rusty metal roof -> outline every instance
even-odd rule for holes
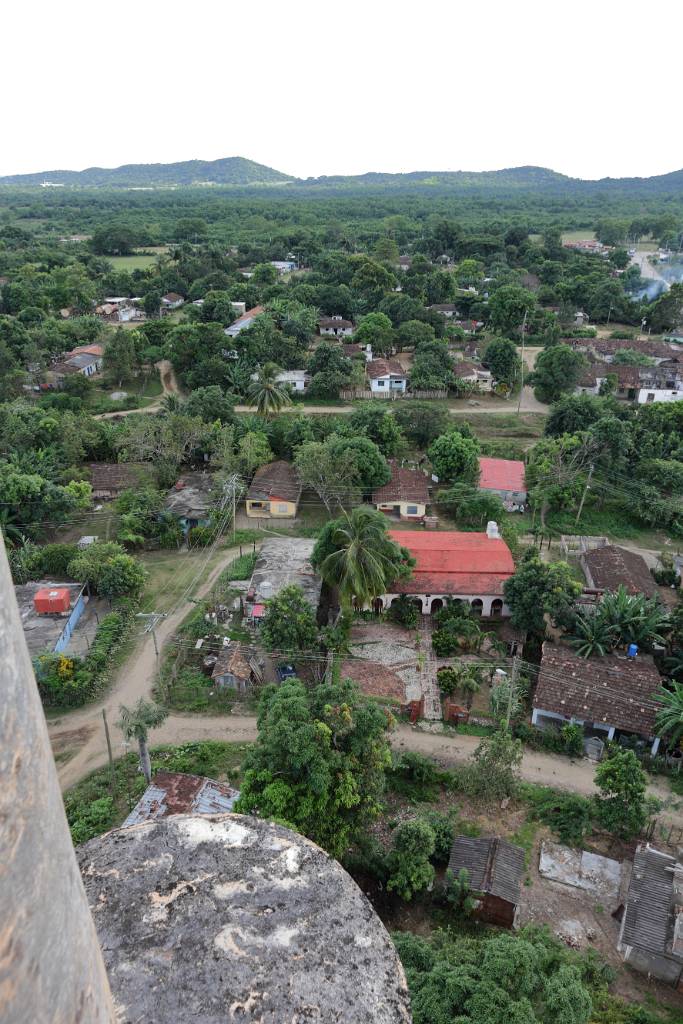
[[[676,909],[674,901],[674,877],[677,864],[676,859],[649,846],[639,846],[635,854],[620,943],[655,955],[668,956],[681,962],[683,954],[672,949],[676,921]]]
[[[523,849],[499,837],[487,838],[474,838],[459,835],[453,842],[448,868],[456,877],[462,868],[468,871],[470,888],[476,892],[490,894],[517,906],[519,899],[521,882],[525,866]]]
[[[230,812],[240,792],[226,785],[207,778],[181,773],[159,771],[137,804],[123,823],[123,827],[176,814],[188,813],[207,814]]]

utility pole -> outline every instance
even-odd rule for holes
[[[525,310],[524,316],[521,328],[522,351],[521,360],[521,374],[520,389],[517,410],[517,415],[520,414],[524,383],[524,377],[525,361],[524,361],[525,345],[526,321],[527,323],[528,310]]]
[[[102,715],[108,752],[108,756],[111,778],[111,788],[114,789],[114,768],[112,747],[106,712],[106,708],[102,708]]]
[[[594,469],[594,464],[590,463],[589,471],[580,502],[577,514],[575,521],[575,525],[578,525],[583,510],[584,504],[590,485]]]
[[[517,655],[514,655],[512,661],[512,670],[509,684],[509,688],[507,708],[505,723],[505,727],[509,730],[512,709],[513,699],[516,694],[519,671],[519,660]]]

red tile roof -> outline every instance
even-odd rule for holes
[[[388,532],[394,541],[407,549],[416,561],[412,578],[393,582],[389,588],[390,593],[414,593],[480,595],[502,595],[504,581],[514,573],[514,562],[506,542],[501,538],[490,538],[484,533],[464,533],[449,531],[423,533],[396,530]]]
[[[481,457],[479,461],[480,475],[479,488],[484,489],[513,491],[525,491],[525,467],[523,461]]]
[[[389,482],[374,491],[372,497],[373,503],[380,504],[394,501],[415,502],[426,504],[429,500],[428,481],[426,476],[422,471],[400,466],[395,460],[390,460],[391,478]]]
[[[375,359],[367,363],[367,371],[368,377],[375,379],[389,375],[395,375],[404,378],[406,377],[406,372],[398,361],[393,360]]]
[[[567,718],[574,716],[585,721],[600,723],[647,737],[653,734],[656,705],[653,696],[662,681],[651,657],[640,653],[636,659],[627,659],[622,654],[584,659],[569,647],[544,642],[542,650],[542,657],[537,686],[533,701],[534,708],[557,713]]]

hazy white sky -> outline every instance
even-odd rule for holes
[[[192,0],[119,0],[115,3],[78,0],[4,4],[2,20],[0,174],[241,155],[298,176],[375,171],[486,169],[534,163],[580,177],[647,175],[683,168],[683,135],[678,131],[677,64],[683,9],[680,0],[660,0],[655,4],[618,0],[345,0],[340,4],[324,0]]]

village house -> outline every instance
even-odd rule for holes
[[[655,366],[663,362],[678,361],[683,354],[677,345],[649,339],[581,338],[562,338],[562,343],[567,344],[577,350],[604,362],[612,364],[618,351],[632,350],[640,353],[653,361]]]
[[[302,393],[307,389],[311,379],[310,375],[303,369],[288,370],[282,371],[275,377],[278,383],[287,385],[293,392]]]
[[[232,689],[240,693],[245,693],[252,684],[254,673],[250,664],[248,653],[240,644],[230,640],[216,655],[212,655],[213,663],[208,666],[212,669],[211,679],[219,689]]]
[[[683,865],[675,857],[657,850],[648,844],[639,844],[635,853],[629,888],[621,924],[617,949],[632,969],[664,982],[683,992]]]
[[[271,260],[269,264],[276,269],[279,275],[283,275],[291,272],[297,269],[297,263],[292,260]]]
[[[256,317],[264,312],[264,307],[260,306],[256,306],[246,312],[239,317],[229,326],[225,329],[224,333],[229,337],[237,337],[241,331],[252,326]]]
[[[401,255],[398,259],[396,267],[402,271],[406,272],[411,268],[412,264],[412,258],[408,255]]]
[[[87,467],[92,490],[92,498],[97,501],[109,501],[119,496],[123,491],[143,486],[149,476],[150,466],[139,463],[90,463]]]
[[[586,659],[581,657],[569,647],[545,642],[542,649],[542,657],[536,690],[533,699],[532,724],[542,728],[560,728],[563,723],[575,723],[582,726],[586,737],[596,736],[604,740],[618,740],[619,736],[640,737],[655,755],[661,741],[654,737],[655,706],[652,696],[662,681],[650,655],[639,654],[634,659],[620,653]]]
[[[320,336],[332,336],[339,337],[352,335],[354,331],[354,324],[350,321],[335,315],[328,317],[321,317],[318,322],[318,328]]]
[[[42,580],[15,586],[14,590],[27,647],[32,657],[45,653],[61,653],[68,647],[76,628],[83,616],[88,600],[83,583],[57,582]]]
[[[397,360],[374,359],[366,364],[366,371],[371,391],[379,396],[390,396],[394,394],[405,393],[407,385],[407,379],[406,372]]]
[[[460,314],[456,305],[452,303],[441,303],[437,304],[433,304],[427,307],[431,311],[438,312],[446,318],[459,317]]]
[[[465,836],[459,836],[454,840],[447,869],[457,878],[460,871],[467,870],[469,887],[476,900],[474,916],[483,921],[500,927],[513,928],[516,924],[522,881],[525,874],[525,854],[522,848],[498,837],[486,838],[476,838]]]
[[[164,501],[163,508],[177,518],[185,535],[194,527],[210,525],[210,512],[219,504],[220,493],[215,486],[212,474],[201,472],[191,472],[183,475],[176,483]]]
[[[322,586],[322,580],[311,564],[311,557],[315,544],[314,540],[292,537],[269,537],[262,543],[246,595],[245,604],[245,619],[248,625],[258,627],[265,613],[267,602],[274,597],[285,587],[291,585],[299,586],[308,602],[317,613],[319,609]]]
[[[579,561],[585,575],[588,588],[599,592],[616,591],[621,585],[631,594],[643,594],[649,598],[662,595],[662,590],[655,581],[643,557],[636,552],[614,545],[608,544],[580,553]]]
[[[153,782],[149,785],[138,802],[123,823],[122,827],[127,827],[177,814],[218,814],[231,812],[240,792],[223,783],[194,775],[159,770],[155,773]]]
[[[173,292],[169,292],[161,297],[161,312],[169,312],[179,308],[184,304],[185,300],[180,294]]]
[[[453,372],[456,378],[459,380],[476,385],[478,391],[485,393],[491,392],[493,387],[493,377],[491,372],[480,365],[464,360],[459,360],[454,363]]]
[[[475,335],[477,331],[481,329],[484,325],[483,321],[471,319],[464,320],[459,319],[455,320],[455,325],[461,329],[466,336],[471,336]]]
[[[248,517],[295,518],[301,493],[301,485],[297,471],[292,464],[283,460],[278,460],[263,465],[257,469],[249,487],[246,498],[246,513]]]
[[[428,478],[422,471],[401,466],[396,460],[390,460],[391,478],[388,483],[376,489],[372,495],[372,501],[377,510],[405,521],[420,521],[424,518],[429,497]]]
[[[616,378],[616,384],[614,393],[617,398],[633,401],[636,397],[640,380],[639,367],[625,364],[611,363],[594,363],[584,370],[575,389],[575,393],[582,394],[600,395],[602,387],[606,384],[608,376]]]
[[[683,380],[679,371],[674,374],[668,373],[656,373],[661,367],[656,367],[641,371],[641,377],[636,399],[638,404],[649,404],[659,402],[674,402],[683,400]]]
[[[371,344],[362,345],[361,343],[351,343],[342,345],[342,354],[347,358],[357,358],[362,357],[367,362],[372,362],[372,348]]]
[[[102,370],[104,349],[99,345],[93,345],[79,347],[66,354],[63,359],[52,364],[48,373],[48,378],[59,385],[66,377],[77,373],[88,378],[96,376]]]
[[[95,314],[106,323],[120,323],[129,322],[133,320],[145,319],[145,314],[135,304],[141,300],[139,298],[117,297],[110,297],[105,299],[103,303],[95,308]]]
[[[376,611],[386,609],[401,595],[409,595],[419,607],[422,614],[432,614],[442,608],[449,599],[458,599],[468,603],[474,615],[497,618],[511,615],[504,600],[503,585],[514,573],[514,562],[507,544],[500,536],[496,522],[490,522],[485,533],[442,531],[431,533],[391,530],[389,534],[392,540],[408,550],[416,563],[410,579],[394,581],[384,595],[378,596],[373,605]]]
[[[519,460],[509,460],[497,458],[479,457],[479,473],[478,490],[489,491],[499,496],[504,503],[517,506],[525,504],[528,496],[525,480],[525,467],[523,462]]]

